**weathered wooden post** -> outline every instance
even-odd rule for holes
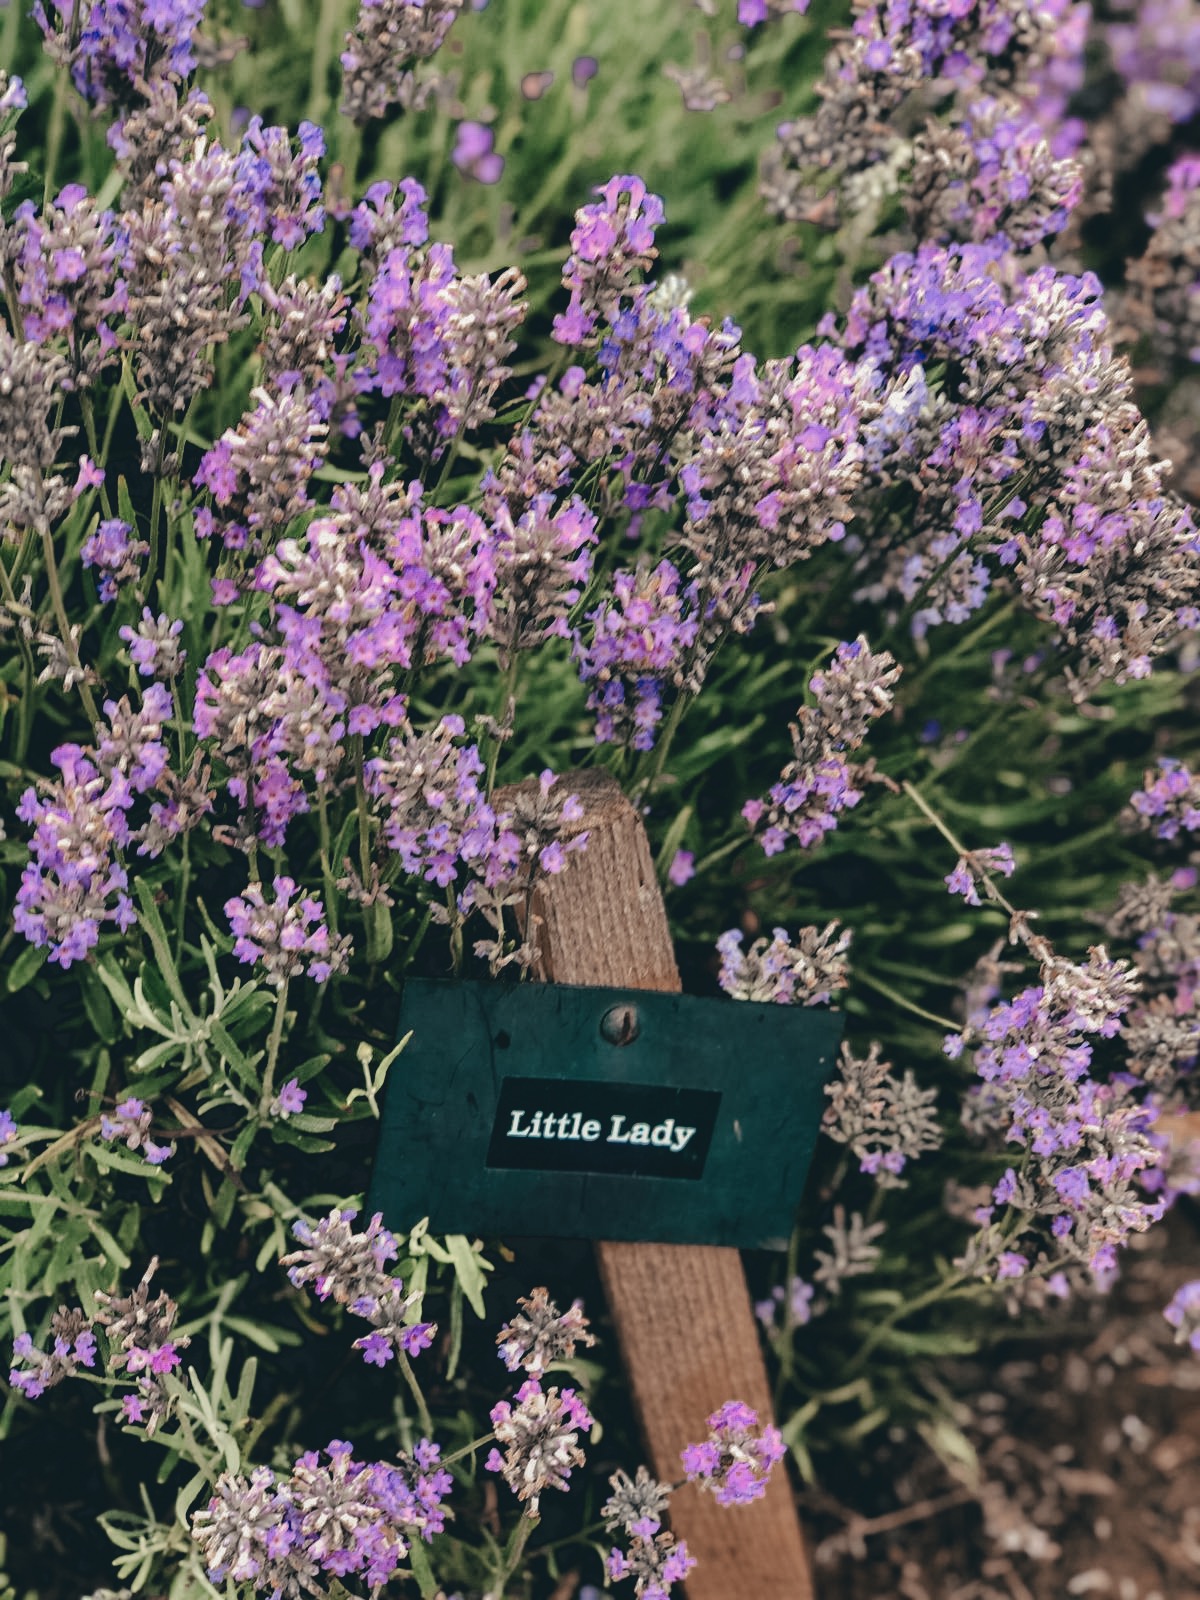
[[[600,1242],[596,1251],[628,1378],[655,1475],[668,1482],[680,1477],[679,1451],[702,1434],[705,1417],[733,1397],[753,1405],[763,1420],[771,1418],[772,1401],[741,1258],[736,1249],[701,1245]],[[575,827],[589,830],[588,846],[562,875],[543,882],[532,903],[540,958],[534,974],[545,981],[619,989],[680,991],[681,985],[663,902],[641,817],[608,774],[582,773],[561,781],[582,799],[586,813]],[[813,1590],[807,1555],[788,1479],[777,1469],[764,1499],[744,1507],[724,1509],[690,1485],[672,1497],[671,1524],[698,1562],[685,1587],[690,1600],[810,1600]]]
[[[842,1021],[831,1011],[684,996],[642,819],[612,778],[598,772],[561,780],[581,800],[588,845],[560,875],[540,880],[527,910],[538,953],[533,983],[407,981],[399,1026],[413,1038],[389,1078],[370,1204],[399,1229],[428,1214],[434,1233],[540,1234],[596,1240],[600,1268],[651,1467],[664,1482],[680,1479],[682,1446],[704,1437],[707,1416],[729,1399],[747,1402],[769,1421],[771,1397],[738,1247],[784,1244],[816,1139]],[[787,1475],[778,1470],[763,1500],[729,1509],[689,1485],[672,1498],[671,1524],[698,1562],[686,1586],[689,1600],[811,1600],[814,1589]]]

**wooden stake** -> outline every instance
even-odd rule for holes
[[[680,1450],[705,1436],[707,1416],[727,1399],[743,1399],[770,1421],[771,1396],[740,1255],[731,1248],[600,1242],[599,1263],[653,1472],[668,1483],[681,1477]],[[644,825],[634,808],[608,774],[584,773],[559,779],[565,789],[579,794],[586,812],[577,829],[589,831],[588,846],[561,875],[544,882],[530,906],[541,955],[534,975],[549,982],[678,992],[682,988]],[[686,1588],[689,1600],[811,1600],[813,1589],[805,1546],[787,1476],[777,1467],[765,1498],[748,1506],[726,1508],[690,1484],[672,1497],[671,1526],[698,1561]]]

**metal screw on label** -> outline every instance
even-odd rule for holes
[[[621,1046],[628,1044],[637,1038],[640,1028],[636,1007],[630,1004],[622,1004],[612,1008],[601,1018],[600,1029],[602,1037],[611,1044]]]

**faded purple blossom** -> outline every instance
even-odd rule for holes
[[[353,1341],[367,1363],[382,1366],[399,1352],[412,1357],[431,1344],[436,1326],[417,1320],[422,1298],[420,1294],[405,1294],[403,1281],[386,1270],[387,1263],[396,1259],[400,1249],[394,1236],[382,1224],[381,1214],[376,1213],[363,1231],[356,1233],[351,1226],[358,1212],[336,1209],[315,1224],[303,1219],[293,1225],[293,1233],[302,1247],[280,1259],[294,1287],[312,1286],[320,1300],[330,1298],[371,1323],[374,1331]]]
[[[560,1312],[545,1288],[535,1288],[528,1297],[520,1297],[517,1302],[521,1309],[497,1334],[498,1353],[510,1373],[522,1369],[536,1380],[543,1377],[549,1365],[571,1359],[578,1344],[587,1347],[596,1344],[580,1301],[576,1300],[565,1312]]]
[[[594,1423],[585,1405],[572,1388],[543,1390],[537,1379],[529,1378],[517,1392],[513,1402],[501,1401],[491,1411],[491,1420],[499,1448],[492,1450],[486,1463],[487,1470],[499,1472],[531,1518],[539,1515],[540,1496],[548,1489],[566,1490],[572,1470],[585,1460],[578,1436],[589,1433]]]
[[[921,1089],[909,1068],[899,1078],[881,1055],[881,1046],[873,1041],[865,1057],[856,1056],[848,1045],[842,1044],[837,1078],[824,1089],[828,1100],[821,1129],[838,1143],[845,1144],[859,1160],[860,1170],[876,1178],[881,1188],[903,1186],[900,1174],[908,1162],[940,1147],[942,1135],[936,1112],[937,1089]]]
[[[52,1316],[50,1322],[50,1345],[47,1351],[38,1350],[28,1332],[17,1335],[13,1345],[13,1367],[8,1375],[12,1388],[31,1400],[39,1398],[47,1389],[75,1374],[79,1366],[94,1368],[96,1360],[96,1342],[90,1323],[81,1310],[61,1306]]]
[[[856,785],[872,774],[872,764],[850,764],[845,755],[862,744],[871,721],[889,712],[893,702],[893,686],[901,671],[889,652],[871,653],[863,638],[839,645],[829,668],[809,681],[816,706],[800,708],[791,730],[795,755],[765,799],[748,800],[741,814],[758,835],[765,854],[777,854],[794,837],[802,848],[810,848],[837,825],[840,813],[861,801],[863,791]]]
[[[355,1460],[350,1444],[334,1439],[322,1454],[312,1450],[299,1457],[289,1475],[279,1477],[267,1467],[253,1468],[248,1475],[223,1472],[207,1505],[191,1514],[191,1533],[213,1583],[248,1584],[261,1595],[316,1593],[319,1574],[338,1582],[355,1576],[374,1590],[384,1586],[402,1563],[416,1537],[428,1541],[446,1525],[445,1500],[454,1484],[450,1474],[441,1467],[439,1446],[422,1439],[411,1455],[401,1451],[397,1462]]]
[[[343,78],[342,113],[359,125],[383,116],[395,103],[408,108],[418,103],[420,95],[413,68],[436,54],[462,5],[462,0],[361,0],[354,27],[346,36],[341,59]]]
[[[719,980],[721,988],[735,999],[784,1004],[815,1005],[829,1003],[835,990],[845,987],[849,979],[846,955],[853,937],[848,929],[839,930],[836,920],[822,929],[814,925],[800,928],[794,944],[784,928],[775,929],[770,940],[764,936],[755,940],[748,951],[743,949],[744,934],[739,930],[728,930],[716,941],[721,960]]]

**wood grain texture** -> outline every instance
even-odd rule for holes
[[[754,1406],[765,1421],[771,1414],[771,1396],[739,1252],[720,1247],[599,1243],[598,1259],[630,1386],[654,1473],[668,1482],[681,1476],[679,1452],[686,1443],[704,1438],[706,1417],[727,1399],[741,1399]],[[530,909],[541,953],[534,974],[547,982],[678,991],[682,988],[643,822],[615,782],[605,774],[583,773],[559,780],[580,796],[586,813],[577,828],[589,830],[588,848],[535,894]],[[727,1508],[689,1485],[672,1500],[671,1525],[698,1561],[686,1588],[688,1600],[811,1600],[813,1590],[807,1554],[786,1474],[777,1468],[766,1497],[750,1506]]]

